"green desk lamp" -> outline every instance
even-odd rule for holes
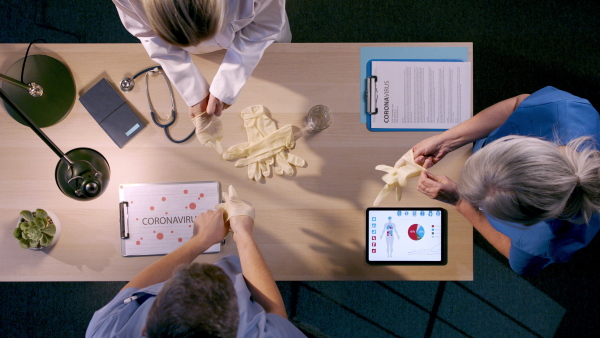
[[[43,55],[31,55],[19,60],[9,68],[7,75],[0,74],[3,85],[0,89],[0,96],[8,113],[17,121],[29,127],[49,146],[60,159],[56,167],[55,176],[58,187],[66,196],[79,200],[91,200],[101,195],[110,180],[110,170],[107,160],[98,152],[89,148],[76,148],[64,154],[39,128],[50,126],[62,120],[69,112],[73,106],[75,99],[75,86],[73,78],[68,68],[59,61],[51,57]],[[32,82],[25,84],[23,77]],[[22,81],[14,79],[20,76]]]

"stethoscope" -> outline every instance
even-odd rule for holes
[[[175,123],[177,115],[172,88],[171,85],[163,71],[161,66],[154,66],[145,69],[135,74],[132,78],[126,77],[121,80],[120,85],[120,89],[124,92],[131,91],[134,87],[136,78],[145,73],[146,95],[151,117],[154,123],[163,129],[167,138],[174,143],[182,143],[190,139],[195,133],[194,129],[188,136],[181,140],[176,140],[172,138],[169,131],[169,127]],[[148,79],[149,77],[149,73],[157,73],[161,74],[167,85],[169,91],[171,104],[171,116],[169,117],[170,121],[163,123],[159,122],[150,99]]]

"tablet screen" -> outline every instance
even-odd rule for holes
[[[370,264],[445,265],[447,260],[446,237],[446,210],[442,208],[368,208],[366,217],[367,231],[366,249],[367,261]]]

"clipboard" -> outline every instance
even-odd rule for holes
[[[365,95],[366,99],[367,127],[370,131],[441,131],[446,130],[464,121],[472,116],[471,108],[471,67],[470,63],[460,59],[370,59],[366,64]],[[374,73],[374,64],[388,67],[381,77]],[[457,68],[449,64],[457,62],[465,63]]]
[[[192,182],[133,184],[122,184],[119,188],[119,197],[121,252],[123,256],[163,255],[170,253],[192,237],[194,228],[194,220],[197,215],[208,210],[214,210],[215,205],[221,203],[220,185],[219,181],[194,181]],[[221,242],[210,247],[205,253],[213,253],[220,252]]]

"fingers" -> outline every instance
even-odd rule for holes
[[[233,186],[231,185],[230,185],[228,190],[229,192],[229,197],[230,199],[234,197],[237,197],[237,192]]]
[[[439,176],[432,174],[427,171],[423,171],[420,176],[417,188],[419,192],[424,194],[431,198],[436,198],[437,194],[441,188],[441,184],[439,181]]]
[[[221,116],[223,110],[224,110],[230,107],[230,105],[224,103],[214,96],[215,95],[209,94],[208,104],[206,108],[206,113],[210,115]]]
[[[457,185],[452,180],[445,176],[432,174],[426,171],[421,173],[418,185],[418,191],[433,199],[454,205],[461,199],[458,193]]]
[[[431,168],[437,161],[434,157],[430,156],[427,156],[422,166],[427,169]]]
[[[191,119],[202,114],[202,113],[206,111],[208,102],[209,101],[209,97],[207,95],[207,97],[195,105],[190,107],[189,108],[189,115]]]
[[[436,159],[432,156],[419,155],[414,158],[415,163],[427,169],[431,168],[436,162],[437,164],[437,159]]]

